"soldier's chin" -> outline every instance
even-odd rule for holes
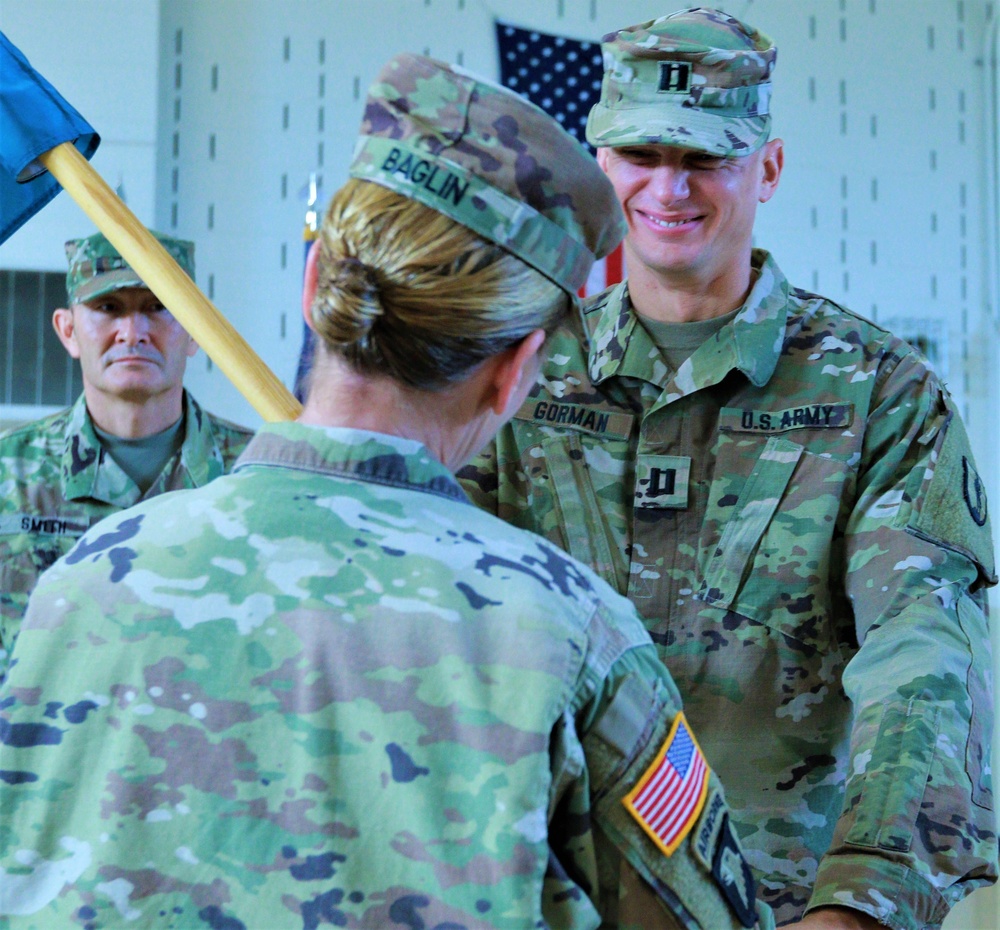
[[[117,386],[110,392],[120,401],[140,405],[148,402],[159,394],[163,393],[162,389],[157,389],[151,386],[131,385],[126,386]]]
[[[104,380],[111,384],[124,388],[132,386],[140,388],[154,385],[163,380],[163,372],[160,365],[151,361],[121,362],[113,363],[106,368],[104,374]]]
[[[113,373],[105,380],[111,392],[123,399],[141,399],[159,393],[163,388],[163,379],[160,375],[159,369],[148,366],[142,366],[142,370],[120,370]]]

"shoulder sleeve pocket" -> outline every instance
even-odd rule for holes
[[[913,842],[915,827],[934,755],[940,722],[940,709],[933,702],[913,699],[906,702],[891,702],[869,710],[881,714],[873,755],[866,770],[860,797],[854,812],[854,823],[846,837],[846,843],[901,852],[908,852]]]
[[[991,735],[994,730],[994,704],[993,700],[991,643],[985,610],[974,598],[966,596],[960,599],[958,606],[958,619],[971,646],[971,658],[967,678],[967,688],[971,704],[971,715],[966,752],[966,768],[972,784],[972,800],[979,806],[991,811],[994,807],[991,767]]]

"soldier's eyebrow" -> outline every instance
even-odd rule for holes
[[[84,305],[97,312],[106,313],[121,313],[123,310],[123,304],[117,299],[109,295],[97,299]]]

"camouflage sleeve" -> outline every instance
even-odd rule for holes
[[[631,649],[618,659],[592,699],[580,708],[567,710],[553,737],[553,783],[550,840],[555,861],[546,882],[547,914],[559,914],[557,903],[581,888],[590,888],[603,923],[624,929],[654,926],[721,929],[758,926],[763,930],[774,926],[770,909],[755,902],[754,881],[729,818],[722,787],[707,765],[684,718],[677,689],[651,644]]]
[[[971,890],[996,880],[998,854],[989,762],[992,721],[991,661],[984,586],[995,580],[991,532],[983,485],[975,470],[965,430],[948,397],[917,360],[904,355],[879,392],[880,405],[871,416],[855,509],[846,532],[846,592],[853,607],[858,651],[847,665],[842,684],[855,709],[844,809],[829,850],[821,862],[810,906],[845,905],[870,913],[892,928],[936,927],[953,904]]]
[[[16,635],[16,629],[22,619],[27,606],[28,594],[22,591],[14,590],[12,585],[7,585],[0,593],[0,650],[8,654]],[[0,657],[0,668],[3,663],[3,657]],[[5,558],[0,553],[0,559]]]
[[[16,640],[17,631],[27,606],[28,594],[12,590],[5,584],[4,589],[0,591],[0,682],[2,682],[11,651]],[[0,561],[4,558],[0,553]],[[0,570],[0,578],[4,574]]]
[[[32,515],[5,515],[0,506],[0,683],[3,679],[28,605],[29,597],[43,573],[71,548],[84,526],[71,520],[36,518]],[[74,532],[61,535],[37,535],[24,530],[23,523],[33,519],[41,522],[58,523],[65,529],[68,525]]]
[[[3,680],[5,670],[25,612],[27,608],[28,598],[44,568],[39,562],[50,564],[58,555],[46,553],[44,545],[39,552],[32,539],[15,526],[20,523],[20,514],[5,515],[0,506],[0,681]],[[4,526],[5,522],[16,525]]]

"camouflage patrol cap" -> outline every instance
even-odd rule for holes
[[[99,232],[88,237],[65,242],[65,249],[69,265],[67,277],[67,292],[71,304],[85,302],[119,289],[148,287],[103,234]],[[194,243],[178,239],[150,230],[152,234],[176,261],[188,276],[194,279]]]
[[[610,33],[602,41],[605,71],[600,101],[593,107],[588,117],[587,140],[596,147],[653,144],[680,146],[723,156],[751,154],[767,141],[770,129],[771,76],[778,51],[769,38],[728,14],[708,8],[693,8]]]
[[[624,236],[624,221],[612,187],[588,151],[544,112],[511,91],[456,67],[422,56],[402,53],[389,61],[371,86],[350,172],[351,177],[378,183],[444,214],[509,251],[574,296],[585,281],[594,260],[608,254]]]

